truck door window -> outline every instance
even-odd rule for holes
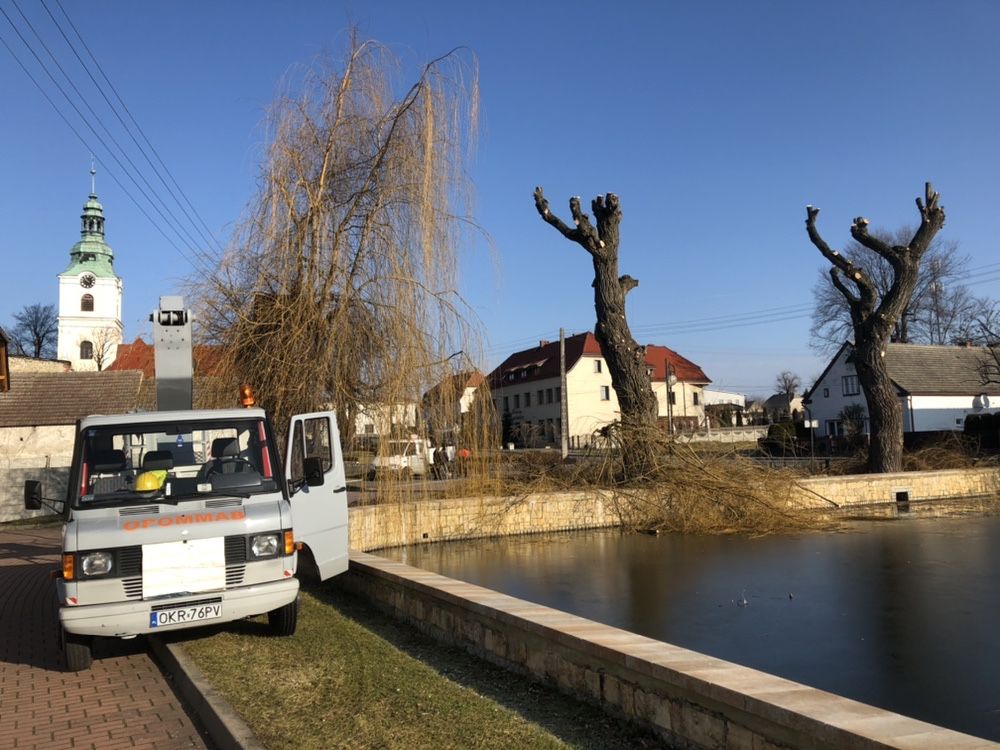
[[[325,417],[318,417],[304,420],[305,446],[305,457],[321,458],[324,473],[330,470],[333,465],[329,425],[329,420]]]

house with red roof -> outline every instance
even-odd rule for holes
[[[155,353],[154,346],[144,341],[141,337],[137,337],[131,344],[118,344],[115,361],[106,369],[113,371],[141,370],[145,378],[155,378]],[[195,374],[199,376],[215,376],[220,374],[222,355],[221,347],[199,344],[195,344],[192,349],[194,369]]]
[[[563,396],[560,378],[560,354],[558,341],[541,341],[538,346],[509,355],[487,378],[496,410],[522,445],[533,447],[560,445],[563,427],[560,407]],[[617,398],[600,345],[592,332],[572,335],[565,339],[567,427],[570,447],[585,447],[593,442],[595,433],[604,426],[620,418]],[[666,346],[646,345],[645,360],[652,387],[657,399],[659,421],[665,430],[670,425],[674,431],[696,428],[705,421],[703,389],[711,382],[699,366]]]

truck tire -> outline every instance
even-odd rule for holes
[[[66,670],[72,672],[82,671],[89,669],[92,663],[92,637],[64,632],[64,653]]]
[[[298,596],[292,602],[277,609],[268,612],[268,624],[272,635],[279,636],[290,636],[294,634],[297,626],[298,604]]]

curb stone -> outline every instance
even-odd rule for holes
[[[209,682],[204,675],[178,644],[165,642],[158,636],[146,636],[151,650],[164,669],[171,674],[181,695],[201,721],[215,745],[221,750],[268,750],[256,738],[249,727],[224,698]]]

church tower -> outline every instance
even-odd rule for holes
[[[70,264],[59,276],[58,335],[57,358],[69,361],[75,371],[104,370],[114,361],[118,347],[123,337],[123,329],[121,308],[123,284],[113,268],[113,251],[103,238],[105,234],[103,208],[96,198],[95,171],[91,168],[92,189],[83,209],[80,240],[70,249]]]

